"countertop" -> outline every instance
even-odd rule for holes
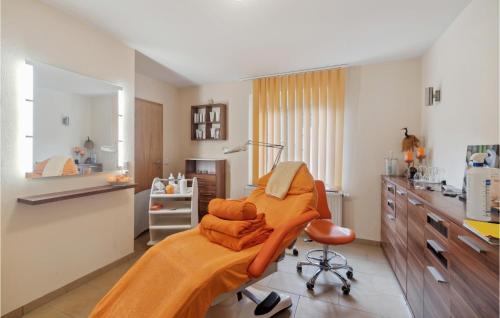
[[[435,191],[415,189],[414,184],[404,177],[399,177],[381,176],[397,186],[405,188],[407,191],[415,196],[423,203],[427,206],[445,216],[451,221],[461,227],[466,214],[465,202],[459,200],[458,196],[454,198],[445,196],[439,191]],[[499,220],[498,214],[493,215],[493,222],[498,222]]]

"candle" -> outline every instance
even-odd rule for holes
[[[408,163],[414,162],[413,161],[413,152],[411,151],[406,151],[404,154],[404,161]]]
[[[418,147],[417,150],[417,158],[421,159],[425,157],[425,148],[423,147]]]

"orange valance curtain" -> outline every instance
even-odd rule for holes
[[[304,161],[315,178],[323,180],[329,187],[340,188],[342,180],[343,131],[345,78],[345,69],[331,69],[281,76],[262,78],[253,81],[252,140],[285,145],[281,160]],[[270,170],[277,150],[260,147],[252,147],[252,176],[253,182]]]

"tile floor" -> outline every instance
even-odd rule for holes
[[[351,317],[362,318],[367,317],[408,318],[412,317],[396,279],[380,248],[376,246],[357,243],[338,247],[337,251],[344,254],[354,269],[354,276],[350,295],[346,296],[340,292],[340,283],[334,275],[329,273],[323,274],[318,278],[314,291],[308,291],[305,284],[308,279],[312,274],[313,269],[304,267],[302,274],[298,274],[295,267],[297,260],[303,258],[306,250],[321,247],[314,243],[305,243],[300,239],[296,245],[300,251],[298,257],[288,255],[279,263],[277,272],[263,279],[256,284],[257,289],[274,290],[290,295],[293,301],[293,306],[289,309],[280,313],[278,317],[312,318]],[[23,317],[30,318],[75,318],[86,317],[99,300],[127,270],[147,248],[146,243],[148,238],[147,234],[139,237],[136,241],[136,253],[132,259],[114,268],[79,287],[28,313]],[[213,308],[206,317],[214,317],[221,318]]]

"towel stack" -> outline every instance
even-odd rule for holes
[[[208,208],[208,214],[201,220],[200,227],[200,232],[211,241],[231,249],[237,251],[263,243],[269,236],[274,229],[266,225],[265,214],[262,213],[258,214],[256,207],[253,203],[247,201],[235,200],[214,199],[210,201]]]

